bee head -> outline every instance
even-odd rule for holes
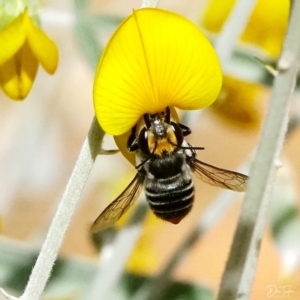
[[[138,146],[141,151],[146,154],[151,155],[149,154],[160,156],[166,155],[174,151],[176,148],[181,146],[183,141],[183,134],[182,130],[179,125],[171,120],[169,107],[167,107],[165,112],[159,113],[153,115],[147,114],[144,115],[145,126],[143,128],[140,132],[138,138]]]

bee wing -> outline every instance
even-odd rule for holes
[[[203,162],[198,160],[199,159],[193,158],[189,164],[192,170],[199,176],[201,180],[211,185],[232,190],[235,191],[242,192],[246,190],[248,176],[232,171],[216,167]]]
[[[122,193],[102,212],[94,222],[91,228],[91,232],[97,232],[104,229],[110,227],[118,221],[121,217],[133,204],[141,193],[145,176],[142,173],[138,172],[134,178]]]

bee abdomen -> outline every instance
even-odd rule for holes
[[[149,204],[154,213],[160,218],[167,221],[177,224],[188,214],[192,207],[194,198],[194,186],[192,180],[187,180],[189,181],[183,182],[181,180],[180,184],[175,182],[164,185],[162,182],[153,182],[150,186],[148,185],[145,191]]]

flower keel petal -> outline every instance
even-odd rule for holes
[[[38,66],[38,62],[34,56],[27,42],[23,46],[16,55],[9,60],[4,63],[0,68],[0,84],[2,88],[6,95],[15,100],[23,100],[28,94],[31,89],[33,83],[37,72]]]

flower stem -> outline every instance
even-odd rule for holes
[[[104,133],[98,124],[97,120],[94,118],[87,137],[84,143],[64,193],[60,202],[56,213],[54,217],[43,246],[40,252],[35,265],[33,269],[23,295],[18,299],[25,300],[38,300],[40,299],[47,282],[51,274],[52,269],[67,230],[83,189],[85,185],[95,160],[99,152]],[[2,291],[4,296],[9,299],[15,299]]]
[[[224,73],[226,73],[229,65],[230,59],[235,48],[238,40],[245,28],[248,22],[250,16],[256,4],[257,0],[238,0],[234,6],[230,15],[225,23],[219,36],[214,46],[217,53]]]
[[[260,244],[266,221],[266,214],[269,210],[270,198],[275,171],[275,161],[278,156],[283,144],[288,122],[288,115],[291,103],[291,97],[294,89],[300,62],[300,38],[298,21],[300,18],[300,1],[293,1],[290,18],[290,22],[285,40],[283,46],[283,50],[278,63],[278,74],[275,79],[271,97],[270,106],[262,132],[262,134],[255,158],[250,171],[250,178],[248,186],[248,190],[245,197],[230,254],[222,280],[217,300],[249,299],[250,292],[260,247]]]
[[[150,7],[157,7],[159,2],[159,0],[143,0],[142,3],[141,8]]]

